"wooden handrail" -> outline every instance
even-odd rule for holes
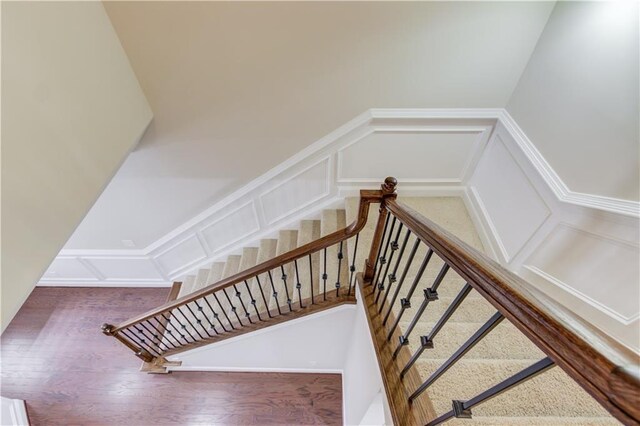
[[[415,234],[488,301],[614,416],[625,424],[640,424],[640,391],[639,356],[533,287],[528,283],[411,208],[390,197],[384,204],[391,213]]]
[[[395,179],[382,185],[381,190],[361,190],[358,215],[355,221],[347,227],[342,229],[257,265],[220,281],[207,286],[197,291],[162,305],[156,308],[110,328],[106,334],[115,334],[121,330],[176,308],[182,306],[218,291],[280,267],[280,266],[309,255],[352,237],[362,230],[367,221],[370,203],[382,203],[384,199],[395,196]]]

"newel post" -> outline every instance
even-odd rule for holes
[[[133,344],[133,343],[122,337],[119,333],[115,331],[115,326],[105,323],[101,327],[103,334],[114,337],[134,352],[136,356],[146,362],[150,362],[154,360],[154,356],[146,350]]]
[[[387,177],[381,187],[381,192],[382,198],[379,211],[379,215],[371,245],[369,255],[365,262],[364,279],[366,283],[370,282],[373,278],[374,274],[374,266],[376,262],[376,258],[382,242],[385,224],[388,214],[385,204],[388,199],[395,199],[397,196],[396,191],[397,179],[393,177]]]

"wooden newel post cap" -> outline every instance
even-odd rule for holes
[[[113,334],[112,331],[114,327],[113,325],[106,323],[104,323],[101,327],[103,334],[107,335],[111,335]]]
[[[397,183],[397,179],[393,177],[387,177],[384,182],[381,186],[381,189],[384,195],[389,195],[394,193]]]

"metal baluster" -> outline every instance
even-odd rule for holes
[[[155,356],[161,356],[161,354],[152,347],[146,343],[146,339],[141,339],[136,336],[131,330],[127,328],[128,329],[122,329],[120,332],[139,347],[144,350],[149,352]]]
[[[279,315],[282,315],[282,313],[279,302],[277,296],[279,295],[278,294],[275,288],[273,280],[271,271],[269,269],[268,274],[273,293],[273,296],[276,301],[277,308]]]
[[[251,306],[252,304],[257,315],[259,321],[262,321],[262,319],[259,313],[257,306],[257,302],[254,298],[247,282],[247,280],[244,280],[245,285],[249,295],[251,299],[250,302]]]
[[[400,376],[403,377],[409,369],[418,359],[425,349],[430,349],[434,347],[433,340],[438,333],[464,300],[471,290],[473,288],[467,283],[449,306],[428,335],[420,337],[421,346],[414,354],[401,372]]]
[[[386,243],[384,243],[384,237],[383,239],[383,243],[381,247],[384,246],[384,251],[379,261],[381,267],[375,272],[374,278],[372,282],[374,286],[373,295],[379,289],[377,284],[380,278],[380,275],[385,264],[387,264],[387,260],[386,256],[390,245],[393,232],[396,224],[397,219],[394,215],[388,235],[386,237]]]
[[[205,331],[205,332],[208,336],[209,337],[213,337],[205,326],[202,325],[202,320],[199,318],[197,316],[193,311],[191,307],[190,308],[189,304],[184,305],[186,306],[188,310],[196,320],[196,324],[200,325]],[[194,302],[199,309],[201,307],[200,306],[194,300]],[[214,329],[215,334],[218,335],[217,330]],[[206,314],[205,317],[206,319]]]
[[[373,268],[373,273],[375,277],[377,269],[378,264],[382,251],[383,244],[382,243],[386,234],[391,215],[387,214],[382,234],[382,240],[380,246],[378,247],[378,251],[376,255],[375,262]],[[372,279],[371,284],[375,284],[376,280]],[[381,215],[383,211],[383,207],[381,207],[380,209]],[[375,286],[374,289],[375,291]]]
[[[194,336],[192,335],[185,324],[182,323],[185,322],[177,318],[177,316],[172,312],[175,312],[175,310],[171,310],[173,311],[169,312],[172,317],[177,321],[180,326],[180,333],[184,338],[184,333],[190,337],[195,343],[198,339]]]
[[[172,332],[167,328],[165,324],[156,317],[153,317],[160,327],[166,331],[162,332],[161,332],[166,339],[168,341],[176,348],[183,346],[182,345],[178,339],[176,339]],[[172,341],[170,340],[168,336],[169,336],[174,340]]]
[[[398,244],[398,240],[403,227],[403,223],[401,221],[394,240],[390,245],[391,249],[391,253],[388,260],[385,271],[382,277],[382,281],[378,285],[378,293],[376,297],[375,301],[377,304],[381,294],[384,289],[384,286],[393,257],[395,253],[399,248]],[[390,285],[391,283],[391,276],[390,279]],[[398,259],[400,259],[400,255]]]
[[[253,322],[250,317],[250,314],[242,298],[241,292],[237,289],[236,284],[232,284],[235,291],[235,295],[239,301],[241,306],[245,313],[245,317],[250,321],[248,322],[252,324]]]
[[[341,272],[341,268],[343,256],[343,241],[340,241],[339,251],[338,252],[337,256],[338,260],[337,277],[337,281],[335,285],[336,291],[336,297],[339,297],[339,291],[341,284],[340,285]]]
[[[387,340],[390,340],[396,327],[397,327],[406,309],[410,308],[411,306],[410,300],[423,274],[426,269],[431,258],[433,254],[433,252],[430,248],[427,253],[409,290],[405,298],[401,299],[401,310],[398,315],[394,324],[388,333]]]
[[[503,315],[499,312],[497,312],[475,333],[441,366],[409,397],[409,402],[411,402],[423,392],[450,368],[463,356],[470,350],[480,341],[504,319]]]
[[[323,281],[323,285],[324,301],[326,301],[326,282],[328,277],[327,272],[327,250],[325,247],[323,251],[324,253],[324,267],[322,277]]]
[[[383,325],[386,325],[386,323],[392,310],[393,305],[395,302],[404,283],[404,281],[411,266],[416,253],[420,243],[420,240],[417,236],[413,247],[404,269],[401,279],[399,281],[391,301],[390,300],[389,306],[387,312],[383,321]]]
[[[225,309],[217,296],[216,292],[215,291],[214,293],[212,293],[215,299],[218,304],[221,311],[225,317],[232,330],[236,328],[235,327],[227,314]],[[225,294],[226,296],[226,291]]]
[[[182,308],[179,306],[175,308],[177,309],[176,310],[181,313],[181,314],[185,319],[187,322],[191,327],[197,334],[201,339],[204,339],[205,338],[199,331],[191,322],[188,318],[180,308]],[[186,330],[186,326],[182,326],[185,328]]]
[[[294,260],[295,269],[296,277],[296,288],[298,291],[299,300],[299,304],[300,308],[304,308],[305,306],[304,307],[302,303],[301,290],[302,285],[300,282],[299,272],[298,267],[297,260],[298,259]]]
[[[282,279],[284,284],[286,296],[287,298],[287,303],[290,313],[292,310],[292,302],[288,289],[287,282],[286,280],[287,276],[284,270],[284,266],[282,265],[280,266],[282,275],[281,279]]]
[[[466,401],[454,400],[452,402],[453,409],[428,423],[427,426],[436,426],[454,417],[459,418],[472,418],[471,408],[481,404],[547,371],[556,365],[550,358],[546,357],[497,384],[478,395]]]
[[[158,338],[153,335],[150,331],[148,336],[145,331],[146,330],[149,331],[147,327],[141,322],[132,327],[139,333],[137,334],[142,334],[143,342],[149,341],[148,345],[154,348],[157,352],[162,353],[169,349],[165,344],[164,348],[153,340]],[[145,330],[137,327],[140,326],[145,329]]]
[[[168,322],[176,331],[180,337],[188,343],[192,343],[187,339],[187,334],[195,343],[196,339],[189,333],[185,333],[184,329],[180,329],[169,319],[164,316],[164,314],[161,314]],[[172,311],[167,312],[171,318],[172,317],[182,328],[182,324],[178,318],[174,315]]]
[[[226,291],[226,288],[224,288],[220,290],[222,291],[222,292],[228,301],[230,306],[231,306],[231,312],[234,313],[238,321],[240,326],[242,326],[244,325],[241,320],[237,312],[237,308],[235,306],[232,302]]]
[[[379,308],[378,313],[380,314],[384,307],[385,302],[388,298],[389,293],[392,286],[397,280],[397,276],[396,276],[400,263],[402,259],[409,239],[411,235],[411,230],[408,228],[402,245],[400,249],[396,263],[392,272],[388,277],[389,279],[389,284],[386,289],[385,294]]]
[[[197,301],[194,301],[195,304],[197,308],[197,311],[200,312],[210,326],[210,330],[211,329],[217,334],[215,335],[219,334],[217,329],[216,329],[214,324],[211,321],[208,316],[204,311],[204,307],[200,305]],[[206,297],[202,297],[202,298],[208,305],[208,301],[206,299]]]
[[[153,338],[153,340],[157,341],[157,347],[164,351],[170,350],[169,346],[161,340],[162,333],[159,333],[148,320],[139,323]],[[150,330],[145,323],[147,323],[157,331],[155,332]],[[160,346],[160,345],[164,345],[164,349]]]
[[[259,288],[261,295],[262,298],[264,302],[269,318],[272,318],[272,314],[271,314],[269,306],[263,290],[262,285],[259,279],[259,276],[257,275],[256,274],[255,278]]]
[[[313,271],[312,260],[312,256],[310,253],[308,256],[309,264],[310,286],[311,298],[312,304],[315,304],[313,288]]]
[[[227,332],[229,331],[224,324],[220,319],[218,313],[214,310],[212,306],[206,297],[205,295],[203,298],[206,303],[212,312],[214,320],[217,320],[224,331]]]
[[[349,279],[348,296],[350,296],[352,287],[354,284],[354,274],[356,270],[355,264],[356,260],[357,252],[358,245],[359,233],[357,233],[355,239],[355,243],[353,255],[352,259],[352,263],[350,266],[350,275]]]

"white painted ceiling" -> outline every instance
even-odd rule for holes
[[[122,240],[133,240],[138,248],[143,248],[211,205],[369,108],[446,107],[505,107],[554,5],[550,2],[494,2],[319,3],[140,2],[107,2],[103,3],[156,117],[136,151],[132,153],[65,247],[69,249],[123,249]]]

